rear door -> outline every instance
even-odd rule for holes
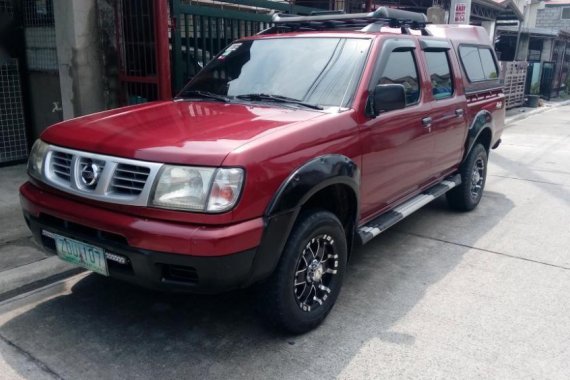
[[[459,68],[451,53],[451,46],[447,41],[423,39],[421,43],[423,57],[426,63],[425,68],[427,76],[431,85],[426,97],[431,100],[431,109],[429,113],[429,118],[431,122],[430,131],[434,140],[434,149],[428,170],[433,180],[454,170],[462,157],[467,129],[466,112],[467,105],[465,96],[458,76]]]

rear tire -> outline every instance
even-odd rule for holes
[[[314,210],[309,213],[301,214],[290,235],[276,269],[260,290],[261,299],[260,310],[271,324],[283,331],[296,334],[300,334],[314,329],[324,320],[332,308],[340,292],[347,261],[347,246],[345,233],[341,223],[335,215],[327,211]]]
[[[482,197],[486,181],[487,167],[487,163],[488,159],[487,152],[483,145],[479,143],[474,146],[467,158],[461,167],[460,172],[462,184],[454,188],[447,193],[447,200],[450,207],[460,211],[471,211],[478,205]]]

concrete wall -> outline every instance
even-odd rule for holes
[[[524,10],[524,14],[523,27],[528,28],[532,28],[536,27],[537,15],[539,9],[543,9],[545,5],[541,2],[534,2],[536,3],[531,3],[525,6]]]
[[[30,85],[29,97],[30,109],[30,113],[25,116],[30,119],[31,133],[29,137],[33,140],[37,138],[44,129],[51,125],[63,120],[61,104],[60,87],[59,77],[56,73],[42,72],[28,72],[28,81]]]
[[[554,44],[554,40],[552,39],[547,39],[543,41],[543,48],[541,56],[541,61],[550,61],[552,57],[552,55]]]
[[[104,85],[102,80],[104,71],[103,67],[96,0],[54,0],[54,12],[56,33],[57,55],[59,68],[63,115],[66,119],[100,111],[105,109]]]
[[[530,41],[529,36],[524,34],[520,36],[519,47],[518,51],[517,56],[514,60],[521,61],[526,61],[528,56],[529,43]]]
[[[118,98],[119,88],[118,73],[119,69],[117,40],[115,22],[115,13],[114,6],[117,0],[97,0],[100,41],[102,52],[102,60],[104,72],[103,87],[104,85],[104,100],[106,109],[115,108],[119,106]]]
[[[545,9],[539,9],[537,12],[536,27],[541,28],[546,28],[557,31],[562,29],[570,33],[570,19],[565,20],[561,19],[562,9],[565,7],[570,7],[570,6],[552,6],[546,5]]]

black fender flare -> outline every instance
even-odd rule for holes
[[[493,119],[492,115],[489,111],[485,110],[480,110],[477,114],[469,127],[468,132],[466,139],[465,146],[465,152],[462,159],[461,164],[465,161],[475,144],[478,139],[485,130],[489,130],[492,138],[493,130]]]
[[[356,163],[346,156],[338,154],[329,154],[312,159],[301,166],[285,179],[269,204],[264,215],[264,232],[252,266],[249,284],[253,283],[268,277],[276,268],[286,243],[303,204],[319,191],[331,185],[342,184],[346,185],[354,190],[358,204],[360,180],[360,171]]]
[[[314,158],[303,165],[290,175],[282,184],[267,208],[266,215],[274,215],[300,206],[306,202],[313,195],[324,188],[334,184],[345,184],[352,188],[355,193],[358,194],[360,183],[360,172],[357,165],[349,158],[343,155],[337,154],[331,154]]]

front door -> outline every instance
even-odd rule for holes
[[[377,67],[370,88],[373,89],[376,85],[394,83],[404,85],[408,105],[403,109],[390,111],[382,113],[375,118],[369,120],[362,125],[362,139],[363,153],[361,195],[362,216],[364,220],[368,219],[397,201],[414,192],[429,179],[429,164],[434,148],[434,141],[430,134],[430,129],[424,119],[429,114],[430,106],[426,101],[425,87],[430,85],[423,80],[418,67],[418,46],[412,38],[402,38],[384,40],[377,63]]]

